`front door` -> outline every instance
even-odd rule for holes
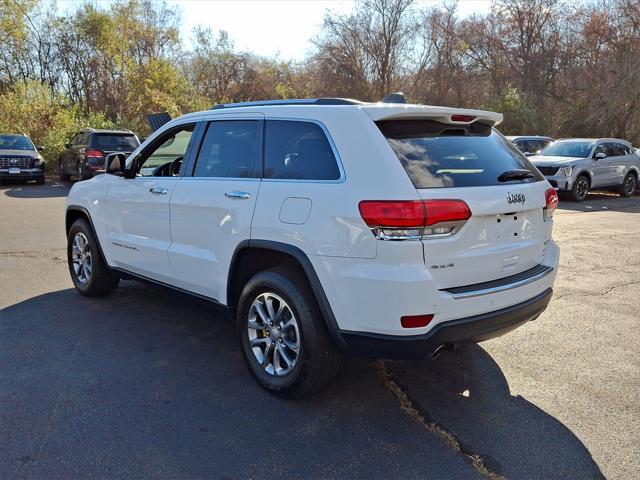
[[[167,254],[171,239],[169,219],[170,212],[169,203],[175,188],[182,178],[182,161],[189,156],[195,124],[191,123],[172,128],[161,134],[134,159],[135,178],[118,178],[109,188],[107,195],[107,232],[109,255],[114,266],[145,277],[164,282],[169,282],[172,276]]]
[[[242,242],[249,239],[254,208],[260,185],[262,151],[262,114],[236,116],[226,114],[224,120],[212,121],[203,126],[204,136],[197,157],[182,181],[178,183],[171,199],[171,233],[173,241],[169,249],[169,258],[176,286],[217,300],[224,303],[226,299],[226,289],[229,266],[236,247]]]

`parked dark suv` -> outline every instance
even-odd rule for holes
[[[69,180],[72,176],[79,180],[84,180],[105,172],[105,157],[110,153],[130,153],[138,147],[140,143],[136,135],[130,131],[84,129],[79,131],[66,146],[59,159],[59,174],[61,180]]]
[[[45,168],[44,161],[39,152],[43,147],[36,148],[30,138],[23,134],[4,134],[0,133],[0,182],[7,179],[27,180],[34,180],[39,184],[44,184],[45,180]]]

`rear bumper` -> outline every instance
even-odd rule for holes
[[[402,359],[418,358],[432,354],[441,346],[445,344],[476,343],[500,336],[511,331],[525,323],[534,320],[547,308],[552,296],[552,289],[550,288],[533,298],[506,308],[465,318],[446,321],[438,324],[425,334],[412,336],[403,336],[345,331],[336,332],[346,344],[348,353],[358,356],[377,358]]]

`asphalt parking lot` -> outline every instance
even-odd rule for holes
[[[108,299],[86,299],[75,293],[67,271],[63,224],[64,204],[68,185],[49,182],[44,186],[5,185],[0,188],[0,478],[197,478],[483,478],[494,473],[510,478],[633,478],[640,467],[640,196],[624,200],[615,195],[593,194],[581,205],[563,202],[556,214],[555,237],[561,244],[561,266],[551,307],[537,320],[499,339],[447,353],[432,361],[383,363],[351,359],[345,362],[343,372],[329,391],[303,401],[278,400],[256,386],[243,363],[232,325],[219,308],[160,289],[126,282]],[[480,457],[486,469],[471,461]]]

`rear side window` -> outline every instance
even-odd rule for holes
[[[299,121],[270,120],[266,121],[265,141],[265,165],[264,178],[279,179],[322,180],[336,180],[340,178],[340,171],[334,154],[330,144],[322,128],[315,123]]]
[[[469,187],[540,181],[545,179],[513,144],[490,126],[478,123],[462,126],[446,124],[430,120],[392,120],[376,122],[378,127],[386,138],[416,188]],[[533,177],[501,182],[497,179],[501,174],[514,170],[529,170]]]
[[[612,151],[613,151],[612,155],[617,156],[623,156],[627,154],[627,149],[623,144],[617,143],[613,143],[612,146]]]
[[[94,134],[92,138],[91,147],[105,151],[115,151],[130,152],[136,149],[139,145],[137,138],[133,135],[111,134]]]
[[[257,176],[259,161],[258,139],[260,122],[251,120],[236,120],[234,121],[217,121],[209,123],[196,163],[193,176],[198,177],[231,178],[248,178]]]

